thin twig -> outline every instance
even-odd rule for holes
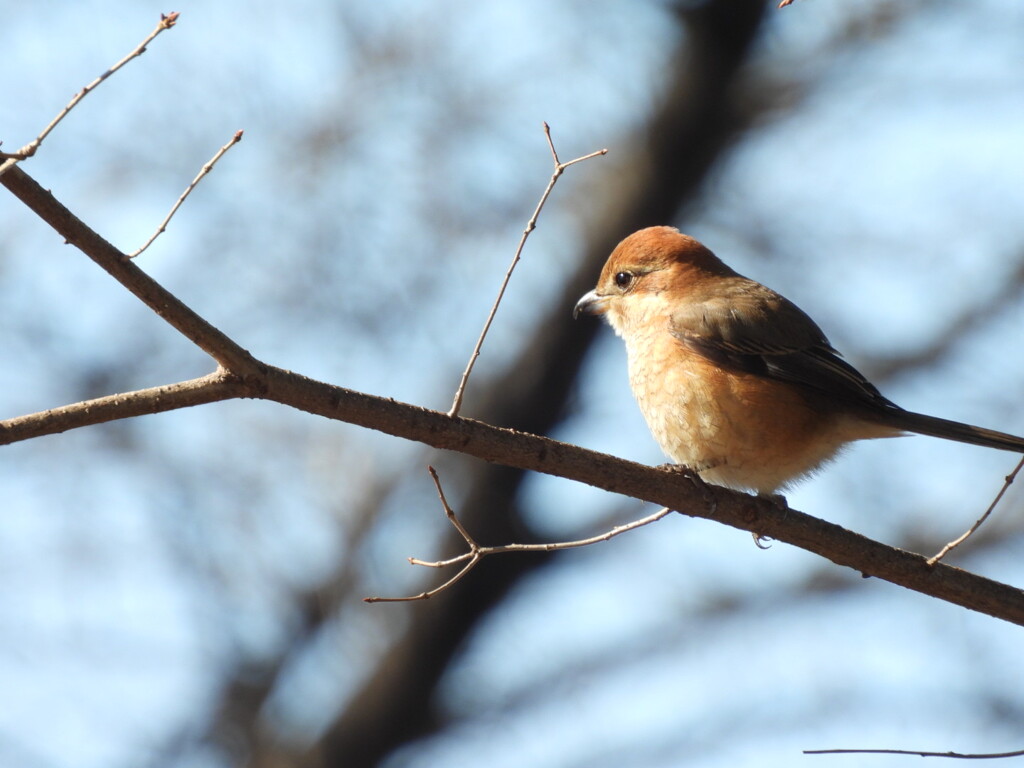
[[[652,514],[626,524],[616,526],[603,533],[583,539],[559,542],[532,544],[510,544],[486,547],[479,545],[458,519],[446,500],[437,474],[433,467],[428,467],[448,519],[461,535],[469,548],[468,552],[446,560],[438,561],[426,561],[410,557],[409,564],[434,568],[443,568],[453,565],[463,564],[454,576],[439,586],[416,595],[397,597],[366,597],[363,602],[405,602],[429,599],[458,582],[467,574],[485,557],[498,554],[532,552],[548,552],[587,546],[606,541],[627,532],[656,522],[672,512],[667,506]]]
[[[1013,471],[1005,477],[1003,485],[989,506],[983,514],[966,532],[956,539],[948,543],[936,554],[927,560],[928,565],[934,565],[953,549],[965,541],[984,523],[994,510],[1024,465],[1024,458],[1023,456]]]
[[[468,379],[479,355],[482,345],[491,325],[513,272],[520,259],[527,239],[536,226],[538,218],[558,179],[567,168],[575,164],[607,153],[608,149],[602,149],[566,162],[560,162],[552,140],[549,125],[544,121],[543,128],[554,163],[554,170],[548,184],[523,232],[511,263],[505,275],[495,300],[461,378],[451,407],[447,414],[453,418],[459,413]]]
[[[181,195],[153,234],[140,248],[127,256],[132,259],[138,256],[143,252],[164,232],[171,219],[189,195],[205,175],[209,173],[224,154],[242,139],[243,131],[238,129],[229,142],[220,148],[210,161],[206,163]]]
[[[135,49],[90,83],[83,87],[44,129],[38,136],[19,150],[12,153],[0,153],[0,157],[6,161],[0,166],[0,176],[17,162],[32,157],[46,138],[82,99],[109,77],[130,61],[144,53],[148,44],[162,32],[175,26],[179,16],[178,11],[167,14],[161,14],[160,20],[154,29]]]
[[[804,750],[802,754],[884,754],[911,755],[923,757],[939,757],[963,759],[999,759],[1024,756],[1024,750],[1020,750],[1001,753],[972,753],[940,752],[909,750],[885,749],[825,749],[823,750]]]

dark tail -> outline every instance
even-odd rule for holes
[[[966,443],[1024,454],[1024,438],[1005,433],[927,415],[902,410],[886,412],[885,423],[906,431]]]

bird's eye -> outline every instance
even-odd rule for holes
[[[621,271],[615,274],[614,279],[615,285],[621,289],[625,288],[634,280],[634,275],[627,271]]]

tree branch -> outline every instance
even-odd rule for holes
[[[126,393],[109,395],[11,419],[0,421],[0,445],[12,443],[108,422],[236,398],[244,393],[237,379],[219,368],[216,372],[191,380]]]
[[[552,175],[537,205],[522,234],[512,260],[501,283],[495,300],[491,308],[456,389],[452,405],[448,412],[449,416],[457,416],[461,408],[466,386],[485,339],[497,312],[514,270],[521,258],[527,239],[536,226],[540,214],[557,181],[568,167],[592,158],[607,154],[607,149],[598,150],[566,162],[560,161],[552,140],[549,125],[544,121],[543,128],[553,160],[554,168]]]
[[[928,564],[933,565],[942,559],[951,551],[959,546],[975,533],[986,521],[999,503],[1024,466],[1024,457],[1022,457],[1012,472],[1004,478],[1004,482],[991,503],[983,513],[968,530],[955,539],[949,542],[937,553],[928,559]]]
[[[770,501],[721,488],[696,488],[686,477],[533,435],[333,386],[262,363],[152,279],[126,256],[86,225],[17,166],[0,177],[2,184],[66,239],[103,268],[167,322],[213,357],[222,369],[202,379],[89,401],[0,422],[0,445],[92,424],[236,397],[263,398],[312,413],[522,470],[536,471],[573,480],[705,518],[797,546],[845,566],[919,592],[1024,626],[1024,591],[939,563],[930,567],[923,556],[889,547],[827,522],[789,509],[781,509]]]
[[[692,517],[706,518],[765,537],[788,543],[869,575],[948,602],[1024,626],[1024,591],[942,563],[930,567],[924,556],[888,546],[834,524],[776,504],[769,500],[713,486],[697,488],[688,477],[673,471],[650,467],[554,440],[379,397],[338,387],[255,361],[255,368],[263,371],[244,380],[222,373],[169,388],[156,388],[69,406],[49,412],[0,422],[0,445],[116,418],[122,413],[133,416],[237,396],[266,399],[310,413],[511,467],[553,475],[667,507]],[[201,395],[206,387],[214,392]]]
[[[83,98],[126,64],[146,51],[146,47],[162,32],[175,26],[180,14],[176,11],[169,14],[161,14],[160,19],[153,31],[127,55],[91,82],[82,88],[45,128],[30,142],[14,153],[0,153],[0,158],[5,161],[0,167],[0,177],[8,172],[16,162],[32,157],[46,138]]]
[[[497,554],[523,553],[527,552],[544,553],[588,546],[606,541],[628,532],[660,520],[673,512],[666,506],[652,514],[626,524],[617,525],[600,534],[581,539],[548,543],[521,544],[517,543],[492,546],[481,546],[461,522],[447,501],[436,470],[431,466],[428,470],[434,483],[447,518],[463,539],[469,551],[441,561],[426,561],[413,557],[408,558],[410,564],[439,569],[454,565],[461,565],[458,571],[443,584],[415,595],[396,597],[366,597],[363,601],[368,603],[391,602],[408,602],[428,599],[444,591],[458,582],[486,557]]]
[[[912,750],[884,749],[825,749],[821,750],[804,750],[803,754],[811,755],[830,754],[881,754],[912,755],[922,757],[939,757],[976,760],[983,759],[1001,759],[1024,756],[1024,750],[1020,750],[998,753],[973,753],[943,752]]]
[[[259,373],[259,364],[249,353],[182,302],[147,274],[120,251],[83,222],[19,167],[12,167],[0,179],[0,183],[62,236],[68,244],[75,246],[112,276],[164,320],[216,360],[221,366],[242,378]]]
[[[127,256],[132,259],[142,254],[166,229],[170,221],[187,198],[206,175],[210,173],[219,160],[236,144],[242,139],[243,131],[237,130],[230,141],[222,146],[208,162],[201,168],[199,172],[173,205],[169,212],[148,240],[140,247]]]

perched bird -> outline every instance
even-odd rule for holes
[[[810,317],[780,294],[733,271],[698,241],[666,226],[642,229],[619,243],[605,265],[595,288],[580,299],[573,313],[603,314],[627,346],[630,385],[653,436],[673,462],[686,466],[711,483],[770,495],[815,471],[851,441],[916,433],[1024,454],[1024,438],[904,410],[883,396],[864,376],[842,358]]]

